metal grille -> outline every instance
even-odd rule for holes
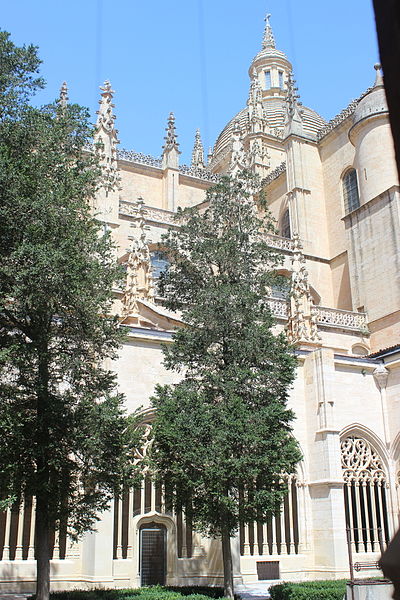
[[[141,550],[140,559],[141,557],[141,586],[160,585],[165,585],[166,561],[166,546],[165,542],[166,534],[166,530],[159,528],[152,528],[147,529],[143,528],[140,532]]]
[[[256,563],[257,569],[258,580],[267,580],[280,579],[279,561],[264,561]]]

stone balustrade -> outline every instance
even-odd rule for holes
[[[294,243],[293,239],[287,238],[272,234],[268,234],[266,237],[268,244],[273,248],[280,249],[278,250],[288,251],[292,252],[294,248]]]
[[[362,313],[338,309],[330,308],[319,306],[314,306],[313,310],[315,314],[318,325],[337,327],[355,330],[367,330],[367,325],[366,314]]]
[[[289,303],[287,300],[278,298],[268,298],[268,304],[271,311],[274,316],[279,319],[288,319],[289,313]]]

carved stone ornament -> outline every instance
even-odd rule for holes
[[[119,142],[117,129],[115,127],[115,116],[113,112],[114,105],[112,101],[114,92],[108,79],[100,88],[101,92],[101,96],[97,113],[98,116],[96,126],[96,131],[94,137],[96,151],[99,153],[101,167],[105,182],[106,192],[120,188],[120,178],[117,160],[117,146]]]
[[[229,171],[232,174],[244,169],[248,166],[246,153],[244,149],[243,143],[243,139],[239,121],[235,120],[232,132],[231,143],[231,155]]]
[[[305,260],[302,250],[302,246],[299,238],[296,233],[293,238],[292,273],[290,301],[290,314],[287,327],[288,337],[291,343],[309,343],[320,344],[321,339],[318,332],[317,319],[317,314],[314,308],[308,280],[308,273],[306,269]]]
[[[128,256],[127,265],[126,287],[123,300],[125,317],[138,312],[137,300],[140,299],[154,300],[154,281],[150,255],[146,233],[146,229],[143,206],[143,202],[140,198],[136,204],[136,215],[132,215],[136,219],[131,224],[133,231],[131,248]]]
[[[149,423],[144,423],[138,426],[138,428],[141,432],[141,436],[142,444],[141,448],[135,450],[134,454],[133,461],[135,465],[142,463],[147,456],[150,449],[153,443],[152,430],[152,425]],[[144,466],[143,470],[144,474],[148,469],[148,468]]]
[[[346,483],[354,482],[359,484],[376,483],[382,485],[386,485],[386,476],[381,458],[366,440],[354,436],[350,436],[341,442],[341,458],[343,478]]]
[[[383,363],[381,363],[374,369],[373,374],[374,378],[380,390],[385,389],[386,387],[389,374],[389,370],[385,367]]]

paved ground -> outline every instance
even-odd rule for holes
[[[6,593],[1,593],[0,591],[0,600],[24,600],[32,594],[26,594]]]
[[[236,585],[235,588],[235,593],[239,594],[243,600],[267,600],[270,598],[269,591],[270,586],[279,583],[276,579],[271,581],[265,581],[246,584]]]

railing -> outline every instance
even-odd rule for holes
[[[366,313],[361,313],[337,309],[318,306],[313,306],[312,311],[316,317],[317,324],[325,326],[350,329],[357,331],[362,331],[367,329]],[[279,319],[289,319],[289,301],[278,298],[268,298],[268,304],[274,316]]]
[[[185,175],[212,182],[216,183],[220,179],[220,175],[213,173],[206,168],[201,168],[184,164],[179,166],[179,172]]]
[[[275,318],[288,319],[289,313],[289,303],[287,300],[278,298],[268,298],[268,304],[271,311]]]
[[[320,325],[345,328],[355,330],[367,330],[367,325],[366,314],[350,311],[319,306],[314,306],[313,310],[316,316],[317,323]]]
[[[165,224],[172,225],[176,224],[175,217],[176,217],[176,213],[166,210],[158,208],[146,206],[144,205],[142,209],[144,218],[146,222],[155,222]],[[132,202],[126,201],[121,200],[119,204],[119,213],[123,215],[138,217],[138,207],[136,202]]]
[[[150,166],[158,168],[161,168],[162,162],[160,158],[153,157],[152,155],[145,154],[133,151],[133,150],[120,149],[118,152],[118,159],[126,160],[130,162],[133,162]]]
[[[288,251],[292,252],[294,248],[294,243],[293,239],[286,238],[276,235],[268,234],[266,239],[268,243],[271,247],[279,249],[284,251]]]

